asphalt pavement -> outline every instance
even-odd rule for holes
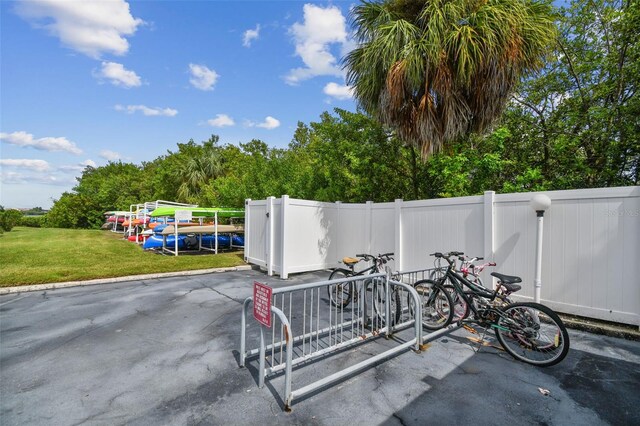
[[[468,424],[491,425],[639,425],[640,417],[640,342],[570,330],[571,350],[563,363],[544,369],[518,362],[495,346],[480,346],[472,340],[475,336],[462,329],[432,342],[424,352],[408,351],[296,403],[290,413],[282,410],[283,379],[278,376],[259,389],[254,367],[238,368],[241,302],[251,295],[253,280],[265,281],[275,287],[324,279],[327,273],[297,275],[286,281],[267,277],[259,271],[250,270],[194,276],[162,278],[0,296],[0,425],[116,425],[120,424],[161,425],[221,424],[230,425],[278,424],[369,425],[447,425]],[[365,357],[394,342],[379,339],[333,356],[329,362],[317,362],[293,371],[293,386],[320,379],[353,356]]]

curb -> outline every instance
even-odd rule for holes
[[[189,276],[213,273],[229,272],[251,270],[251,265],[242,265],[234,267],[217,268],[197,270],[160,273],[139,275],[80,281],[75,281],[56,283],[41,284],[18,286],[0,288],[0,295],[37,291],[49,290],[73,287],[115,283],[140,280],[172,277],[181,276]]]
[[[567,328],[603,335],[635,341],[640,341],[640,329],[636,326],[629,325],[596,320],[564,314],[558,314]]]

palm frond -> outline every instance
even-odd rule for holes
[[[359,46],[344,58],[348,85],[352,86],[359,105],[383,123],[395,129],[399,137],[419,148],[424,159],[466,133],[485,131],[502,112],[520,76],[538,69],[556,34],[549,4],[535,0],[388,0],[365,2],[354,8],[352,14]]]

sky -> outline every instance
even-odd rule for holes
[[[273,147],[287,147],[299,122],[319,121],[320,113],[337,108],[356,110],[350,87],[346,86],[340,59],[355,46],[348,12],[355,3],[346,1],[320,2],[290,1],[35,0],[1,1],[0,13],[0,205],[10,208],[50,207],[61,194],[72,189],[85,166],[102,166],[113,160],[140,164],[177,149],[177,143],[206,141],[213,133],[220,136],[221,143],[237,144],[258,138]]]

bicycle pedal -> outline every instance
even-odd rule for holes
[[[482,347],[491,347],[495,349],[497,349],[504,352],[504,348],[501,347],[493,344],[488,341],[481,339],[468,336],[467,335],[467,339],[477,344]]]
[[[491,344],[490,343],[478,338],[470,337],[468,335],[467,339],[475,343],[477,343],[483,346],[491,346]]]
[[[463,325],[463,328],[473,334],[478,334],[478,331],[476,330],[472,327],[467,325]]]

